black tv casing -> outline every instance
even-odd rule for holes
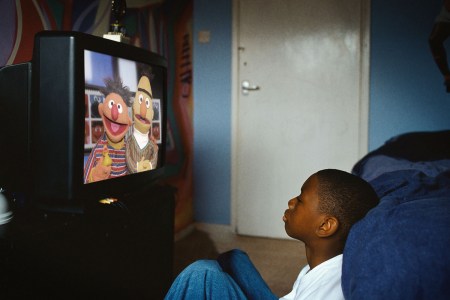
[[[31,87],[25,100],[21,98],[20,103],[29,107],[27,114],[28,123],[27,142],[22,139],[19,146],[27,145],[28,156],[25,165],[30,168],[29,176],[30,188],[14,186],[13,189],[28,191],[33,203],[46,209],[61,211],[82,212],[86,206],[105,198],[116,198],[120,199],[154,183],[163,175],[165,158],[167,102],[167,62],[164,57],[137,47],[78,32],[58,31],[44,31],[36,34],[31,67]],[[147,172],[138,173],[88,184],[83,184],[85,108],[84,95],[85,91],[84,50],[88,50],[163,68],[164,70],[162,106],[161,142],[158,157],[158,168]],[[22,82],[10,82],[15,89],[23,89]],[[18,161],[19,157],[14,157],[13,161]]]

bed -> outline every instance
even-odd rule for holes
[[[364,219],[354,225],[349,235],[344,251],[343,262],[342,286],[345,299],[450,299],[450,130],[434,132],[415,132],[399,135],[387,141],[384,145],[368,154],[355,164],[352,172],[368,181],[375,189],[380,198],[380,204],[368,213]]]

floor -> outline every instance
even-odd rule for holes
[[[274,239],[244,236],[234,234],[229,226],[202,224],[195,224],[187,230],[177,235],[175,243],[174,258],[174,274],[176,275],[188,265],[192,262],[201,259],[215,259],[219,253],[232,249],[238,248],[246,252],[276,296],[280,297],[290,292],[293,284],[300,270],[306,263],[306,257],[303,243],[289,239]]]

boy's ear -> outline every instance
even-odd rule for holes
[[[339,222],[336,217],[328,216],[324,216],[322,220],[321,221],[320,226],[317,228],[316,233],[319,237],[327,237],[331,236],[337,232],[339,226]]]

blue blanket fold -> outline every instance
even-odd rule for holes
[[[382,200],[379,205],[369,212],[367,216],[352,228],[345,247],[343,261],[342,288],[346,299],[450,299],[450,169],[432,175],[411,168],[382,173],[370,182]]]

